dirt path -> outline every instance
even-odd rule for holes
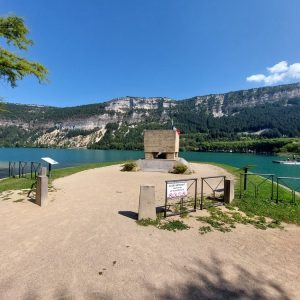
[[[155,184],[158,204],[164,199],[164,180],[183,177],[179,175],[159,173],[128,173],[120,172],[120,166],[111,166],[82,172],[56,181],[54,185],[57,191],[50,193],[48,206],[41,208],[28,201],[13,202],[13,199],[0,201],[0,267],[0,299],[212,299],[299,299],[300,239],[300,228],[292,225],[287,225],[284,231],[277,229],[262,231],[249,226],[240,225],[233,232],[227,233],[214,232],[204,235],[198,233],[199,224],[192,217],[186,221],[193,227],[189,230],[176,233],[137,225],[131,217],[138,211],[139,184]],[[194,165],[195,173],[189,177],[222,175],[227,174],[223,169],[209,165]]]

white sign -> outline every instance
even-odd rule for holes
[[[45,157],[41,158],[41,159],[52,165],[58,164],[58,162],[48,157]]]
[[[168,182],[167,185],[167,198],[176,198],[183,197],[187,196],[188,192],[187,191],[187,183],[185,182]]]

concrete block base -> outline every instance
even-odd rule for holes
[[[173,169],[176,161],[175,160],[159,159],[142,159],[137,161],[138,166],[141,171],[163,172],[171,172]]]
[[[156,218],[155,196],[155,186],[153,185],[141,185],[140,188],[139,207],[138,216],[138,220],[145,219],[150,219],[155,220]]]
[[[234,199],[234,180],[225,179],[224,184],[224,202],[230,204]]]

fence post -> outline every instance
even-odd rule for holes
[[[224,181],[224,202],[230,204],[234,199],[234,180],[226,179]]]
[[[279,198],[279,180],[277,176],[277,191],[276,204],[278,204]]]
[[[271,194],[271,200],[273,200],[274,186],[274,175],[272,175],[271,179],[272,177],[272,181]]]
[[[244,191],[248,190],[247,189],[247,177],[248,169],[246,166],[244,169],[245,176],[244,174]]]
[[[198,179],[195,179],[195,196],[194,209],[196,212],[197,204],[197,183]]]
[[[36,196],[36,204],[40,206],[43,206],[45,203],[47,199],[48,193],[48,178],[46,175],[46,168],[42,168],[40,175],[37,177]]]
[[[203,178],[201,178],[201,194],[200,207],[201,211],[203,208],[203,199],[204,195],[203,186]]]
[[[242,197],[242,178],[243,174],[240,174],[240,200]]]

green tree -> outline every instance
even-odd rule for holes
[[[6,80],[12,87],[15,87],[17,81],[22,79],[26,76],[30,75],[34,75],[40,82],[45,81],[48,70],[41,64],[37,62],[30,61],[22,57],[17,54],[0,47],[0,79]],[[10,16],[6,17],[0,17],[0,37],[4,39],[8,45],[12,45],[22,51],[26,51],[34,42],[27,37],[29,31],[25,25],[23,19],[17,16]]]

